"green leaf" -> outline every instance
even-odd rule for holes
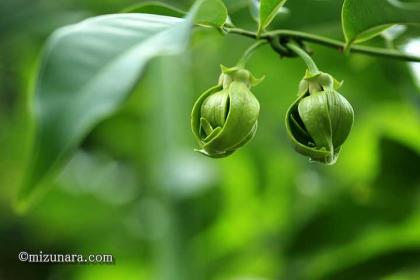
[[[371,0],[367,1],[363,0],[345,0],[342,9],[342,26],[347,46],[349,46],[353,43],[359,43],[370,39],[374,37],[395,24],[420,24],[420,3],[404,3],[397,0]]]
[[[288,0],[261,0],[260,3],[259,19],[259,23],[258,32],[261,33],[272,21],[273,20],[280,9],[286,2]]]
[[[260,4],[259,0],[249,0],[249,11],[251,16],[257,24],[258,22],[259,24],[259,20]]]
[[[186,15],[186,12],[182,10],[167,4],[159,2],[152,1],[150,2],[145,2],[131,6],[127,8],[122,11],[124,13],[140,13],[155,14],[176,17],[182,17]]]
[[[228,19],[228,15],[227,8],[221,0],[208,0],[203,2],[199,9],[197,14],[195,17],[195,23],[197,24],[217,27],[221,27],[225,24]]]
[[[194,22],[196,24],[208,26],[220,27],[224,25],[228,18],[228,14],[227,9],[224,4],[221,0],[205,0],[201,5],[195,17]],[[123,12],[136,13],[143,13],[165,15],[165,16],[182,17],[186,15],[186,12],[170,5],[158,2],[151,1],[153,2],[146,2],[135,5],[123,10]]]
[[[94,17],[73,25],[58,29],[49,39],[45,47],[36,84],[33,109],[37,128],[32,156],[25,180],[18,197],[18,208],[26,208],[28,200],[37,197],[32,195],[36,191],[43,181],[53,175],[57,168],[97,124],[114,113],[127,97],[141,76],[148,62],[156,56],[178,54],[187,47],[191,30],[198,6],[195,6],[185,19],[164,16],[144,14],[117,14]]]

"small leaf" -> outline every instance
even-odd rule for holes
[[[259,19],[259,23],[258,32],[260,33],[265,30],[264,29],[268,27],[268,26],[272,21],[273,20],[280,9],[286,2],[288,0],[261,0],[260,3]]]
[[[124,13],[139,13],[154,14],[167,16],[178,17],[184,17],[186,14],[186,12],[182,10],[167,4],[160,2],[150,1],[152,2],[145,2],[131,6],[127,8],[122,11]]]
[[[220,27],[224,25],[228,19],[228,14],[227,9],[224,4],[221,0],[205,0],[201,5],[194,19],[194,23],[200,25],[209,26]],[[182,10],[167,4],[153,1],[151,2],[146,2],[135,5],[123,10],[123,12],[136,13],[141,13],[156,14],[175,17],[182,17],[186,15],[186,12]]]
[[[113,114],[127,97],[141,76],[148,62],[156,56],[180,53],[185,49],[188,43],[192,25],[201,1],[199,1],[185,19],[157,15],[141,14],[117,14],[94,17],[73,25],[58,29],[49,39],[45,47],[36,84],[33,111],[37,128],[32,156],[23,185],[18,196],[18,208],[26,208],[28,200],[33,198],[33,194],[42,181],[53,174],[67,156],[98,123]]]
[[[197,14],[195,17],[195,23],[197,24],[218,27],[222,27],[226,23],[228,19],[228,15],[227,8],[221,0],[207,0],[202,3],[199,9]]]
[[[398,0],[345,0],[342,9],[342,26],[346,42],[348,47],[353,43],[359,43],[370,39],[381,33],[383,31],[396,24],[420,24],[420,3],[404,3]]]

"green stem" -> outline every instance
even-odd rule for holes
[[[287,47],[291,50],[302,59],[305,63],[307,65],[309,74],[314,75],[319,74],[319,70],[318,70],[317,66],[308,53],[305,51],[295,43],[289,42],[291,43],[287,43]]]
[[[313,43],[327,47],[333,48],[338,50],[343,51],[346,45],[343,41],[336,40],[325,37],[316,35],[303,32],[291,30],[277,30],[261,34],[258,38],[257,33],[237,28],[225,28],[225,31],[228,33],[236,34],[255,39],[271,40],[277,37],[285,37]],[[390,58],[399,60],[416,62],[420,62],[420,56],[412,55],[400,52],[401,51],[366,46],[354,45],[348,50],[352,53],[359,53],[374,56]]]
[[[249,59],[250,59],[255,52],[257,48],[267,43],[267,41],[265,40],[262,40],[258,41],[249,47],[244,53],[240,59],[237,64],[238,67],[240,67],[244,68]]]

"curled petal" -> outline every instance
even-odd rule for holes
[[[259,102],[249,89],[253,84],[258,82],[249,71],[238,67],[230,68],[224,67],[222,71],[218,86],[211,88],[200,96],[194,105],[191,116],[191,124],[193,132],[200,146],[197,151],[209,157],[218,158],[224,157],[229,155],[252,139],[256,133],[258,117],[260,108]]]
[[[335,91],[340,85],[333,77],[325,73],[320,73],[316,75],[306,76],[301,82],[299,88],[299,97],[289,108],[286,115],[286,126],[289,137],[296,151],[310,158],[311,160],[329,164],[335,163],[338,157],[341,147],[349,135],[353,122],[354,115],[352,107],[350,104],[342,95]]]

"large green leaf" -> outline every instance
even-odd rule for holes
[[[220,27],[224,25],[228,17],[227,9],[224,4],[221,0],[207,0],[202,3],[195,17],[194,23],[202,25]],[[187,14],[185,11],[164,3],[153,1],[138,4],[130,7],[124,10],[124,12],[135,13],[141,13],[156,14],[177,17],[182,17]]]
[[[288,0],[261,0],[260,2],[259,19],[259,25],[258,30],[260,34],[272,21],[273,20],[280,9],[286,2]]]
[[[94,17],[73,25],[58,29],[48,40],[42,58],[38,78],[36,84],[33,109],[36,126],[35,142],[29,167],[18,198],[18,207],[25,207],[27,200],[36,196],[31,196],[43,180],[52,175],[59,165],[90,131],[95,125],[115,112],[127,97],[141,76],[148,62],[156,56],[176,54],[182,52],[188,44],[190,33],[199,5],[196,5],[185,19],[149,14],[117,14]]]
[[[342,26],[345,38],[348,46],[353,43],[359,43],[370,39],[395,24],[420,24],[420,2],[413,3],[401,2],[398,0],[345,0],[342,9]]]

